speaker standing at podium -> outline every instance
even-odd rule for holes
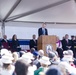
[[[38,29],[38,36],[43,35],[48,35],[48,31],[45,27],[47,26],[45,25],[47,24],[43,23],[41,28]]]

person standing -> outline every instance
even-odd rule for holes
[[[37,50],[37,43],[36,36],[35,33],[32,37],[32,41],[31,39],[29,43],[30,49],[32,48],[36,48],[34,49]]]
[[[46,23],[43,23],[41,28],[38,29],[38,36],[44,35],[48,35],[48,30],[46,28]]]

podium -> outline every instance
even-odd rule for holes
[[[40,49],[44,50],[44,55],[48,55],[46,53],[46,46],[48,45],[52,45],[54,51],[55,49],[56,51],[56,41],[57,37],[54,35],[41,35],[38,39],[38,43],[37,47],[39,51]]]

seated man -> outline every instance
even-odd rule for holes
[[[2,40],[1,41],[2,48],[10,49],[8,48],[10,48],[10,44],[8,40],[7,41],[7,37],[8,36],[4,35]]]
[[[31,39],[29,45],[31,50],[31,48],[35,48],[36,51],[37,49],[37,44],[36,35],[33,35],[32,37],[32,41]]]

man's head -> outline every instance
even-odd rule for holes
[[[22,59],[18,60],[15,64],[15,69],[16,75],[27,75],[28,71],[28,65],[26,64],[24,59]]]
[[[46,27],[46,23],[43,23],[42,26],[42,28],[45,28]]]
[[[73,41],[75,39],[74,35],[72,35],[71,38]]]
[[[65,39],[68,39],[69,37],[69,35],[67,33],[65,36]]]
[[[34,39],[36,39],[36,35],[35,34],[31,37]]]
[[[7,36],[5,35],[2,36],[4,37],[2,38],[7,39]]]

